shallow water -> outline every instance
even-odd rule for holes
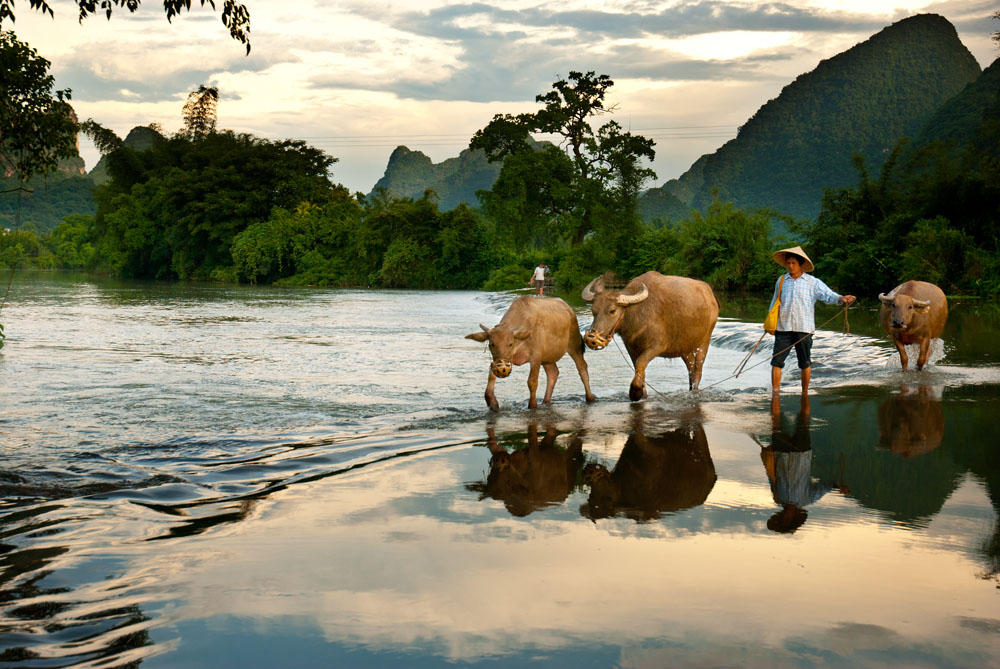
[[[875,304],[851,311],[851,335],[835,321],[816,337],[812,395],[803,407],[791,363],[779,407],[771,404],[766,350],[757,352],[740,378],[729,377],[760,335],[751,310],[726,299],[699,393],[690,394],[681,362],[656,360],[649,370],[650,399],[634,405],[626,400],[631,373],[619,347],[586,354],[597,404],[587,405],[572,362],[564,358],[553,406],[527,410],[526,367],[496,384],[502,411],[491,416],[483,401],[489,353],[462,336],[499,320],[512,295],[469,292],[388,292],[125,283],[69,275],[23,274],[1,316],[9,339],[0,356],[4,393],[0,425],[0,654],[3,666],[189,666],[523,664],[603,666],[721,665],[982,666],[1000,662],[1000,457],[995,446],[1000,390],[995,317],[990,306],[958,303],[926,371],[905,373],[874,324]],[[578,304],[581,326],[591,319]],[[819,310],[818,323],[837,312]]]

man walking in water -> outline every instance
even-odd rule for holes
[[[548,271],[547,267],[544,263],[540,263],[540,265],[535,268],[532,279],[535,287],[537,296],[543,296],[545,281],[545,276]]]
[[[772,393],[778,393],[784,364],[791,348],[795,349],[798,366],[801,372],[802,393],[807,394],[811,375],[811,356],[812,334],[815,329],[814,306],[818,300],[828,304],[852,304],[856,298],[851,295],[842,296],[830,289],[823,281],[808,274],[815,266],[800,246],[779,250],[772,255],[775,261],[787,269],[788,273],[776,281],[774,293],[768,311],[780,294],[780,303],[778,321],[775,336],[771,373]]]

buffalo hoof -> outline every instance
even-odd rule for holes
[[[641,400],[645,395],[644,388],[636,385],[631,385],[629,389],[629,397],[631,401],[635,402]]]
[[[494,412],[499,412],[499,404],[495,396],[491,396],[487,394],[485,398],[486,403],[490,410]]]
[[[596,402],[596,398],[594,395],[590,394],[586,396],[586,402],[588,403],[592,403]]]

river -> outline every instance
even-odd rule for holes
[[[489,353],[463,336],[497,322],[514,295],[502,293],[346,290],[126,282],[69,274],[18,273],[9,303],[0,314],[8,339],[0,354],[0,666],[150,667],[539,665],[544,666],[986,666],[1000,664],[1000,430],[1000,317],[995,305],[953,299],[949,323],[927,369],[905,373],[876,324],[876,297],[862,295],[846,334],[836,318],[816,337],[812,391],[803,402],[791,361],[778,405],[770,400],[768,350],[758,351],[738,379],[731,374],[759,336],[762,300],[725,298],[699,393],[689,393],[683,363],[658,359],[648,367],[649,399],[633,405],[626,395],[631,372],[619,345],[586,354],[596,403],[588,405],[572,361],[564,357],[552,406],[527,410],[526,366],[496,384],[502,411],[492,415],[483,401]],[[574,303],[582,327],[591,321],[586,304]],[[837,316],[836,309],[819,308],[817,323]]]

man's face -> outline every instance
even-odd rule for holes
[[[802,273],[801,267],[797,259],[790,256],[786,258],[786,267],[789,273],[793,279],[797,279]]]

